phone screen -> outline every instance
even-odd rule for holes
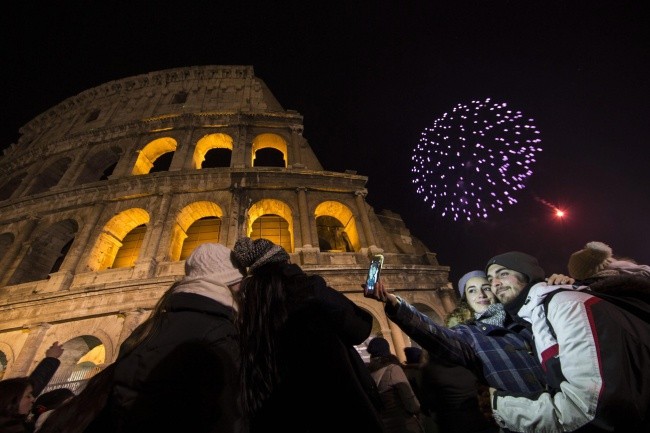
[[[367,276],[365,294],[370,295],[374,294],[376,282],[377,282],[383,263],[383,256],[379,255],[375,255],[371,261]]]

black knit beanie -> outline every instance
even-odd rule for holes
[[[528,279],[528,284],[533,284],[545,280],[545,273],[539,264],[536,258],[523,252],[512,251],[492,257],[486,264],[485,269],[486,274],[491,265],[496,264],[508,269],[513,270],[525,275]]]

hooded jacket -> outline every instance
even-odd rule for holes
[[[572,286],[548,286],[544,283],[538,283],[531,288],[518,314],[521,319],[531,323],[538,357],[544,369],[551,391],[540,393],[536,398],[526,398],[496,390],[492,401],[494,416],[501,427],[518,432],[530,431],[563,432],[650,431],[650,325],[635,315],[602,299],[580,290],[561,291],[553,296],[547,304],[547,314],[544,305],[546,296],[560,287],[572,289]],[[599,281],[597,289],[609,292],[639,290],[646,293],[650,292],[650,279],[627,277]]]

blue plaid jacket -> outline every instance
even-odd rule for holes
[[[438,324],[402,299],[398,307],[393,307],[387,302],[385,309],[387,316],[434,358],[438,357],[463,366],[474,372],[490,386],[502,390],[525,395],[536,395],[543,391],[546,385],[545,376],[534,352],[532,333],[524,326],[507,319],[508,324],[504,327],[487,324],[479,321],[472,323],[459,325],[449,328]]]

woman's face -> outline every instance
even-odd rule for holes
[[[491,286],[486,278],[478,277],[473,277],[468,280],[465,287],[465,296],[468,303],[474,312],[478,313],[482,313],[491,305],[497,302],[495,297],[491,290]]]
[[[34,400],[35,400],[32,394],[33,388],[30,384],[26,388],[20,401],[18,410],[20,415],[26,415],[30,413]]]

